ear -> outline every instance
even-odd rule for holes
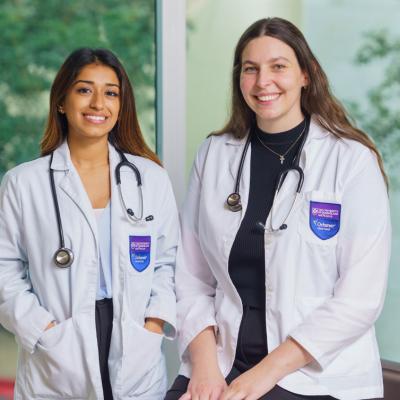
[[[309,85],[309,78],[307,73],[306,72],[302,72],[302,88],[306,89],[305,88]]]

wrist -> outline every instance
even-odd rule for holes
[[[152,332],[160,334],[163,334],[164,322],[163,320],[156,318],[155,318],[150,317],[145,319],[145,328],[151,331]]]
[[[45,331],[47,331],[49,329],[53,328],[56,324],[57,326],[57,321],[55,320],[53,320],[46,326]]]
[[[191,356],[191,360],[192,368],[194,371],[201,370],[209,370],[213,372],[218,371],[220,371],[216,354],[215,355],[210,352],[206,353],[208,354],[198,355],[195,357]]]

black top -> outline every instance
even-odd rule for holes
[[[288,131],[270,134],[262,131],[256,126],[251,133],[250,183],[248,205],[235,239],[230,253],[228,267],[230,276],[234,285],[238,291],[243,304],[259,308],[265,308],[265,265],[264,242],[264,231],[256,226],[260,220],[264,225],[271,208],[278,174],[284,169],[290,166],[298,151],[302,140],[300,136],[304,135],[305,119],[299,125]],[[281,163],[279,155],[275,154],[261,144],[261,142],[280,155],[285,154],[285,160]]]

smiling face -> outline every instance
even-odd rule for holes
[[[120,84],[117,76],[114,70],[107,66],[100,64],[90,64],[83,67],[67,92],[64,101],[61,105],[61,112],[65,113],[66,118],[68,122],[68,136],[73,136],[76,138],[101,138],[108,137],[108,133],[110,132],[117,122],[120,108]]]
[[[259,128],[270,133],[279,132],[291,129],[302,121],[304,117],[301,110],[301,88],[307,85],[307,78],[300,68],[295,54],[292,48],[280,40],[269,36],[262,36],[249,41],[242,54],[242,64],[240,76],[240,86],[243,97],[250,109],[254,111]]]

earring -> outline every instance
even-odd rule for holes
[[[60,105],[57,106],[57,111],[62,114],[66,113],[65,112],[62,106]]]

